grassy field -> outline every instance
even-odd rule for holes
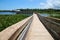
[[[60,20],[60,13],[52,13],[51,12],[50,17],[59,18]]]
[[[17,23],[18,22],[27,17],[29,16],[27,15],[17,14],[15,15],[0,15],[0,31],[1,31],[10,26],[13,24]]]

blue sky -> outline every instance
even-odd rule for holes
[[[13,9],[26,8],[39,8],[43,9],[48,8],[60,8],[59,4],[60,6],[60,0],[0,0],[0,10],[8,10],[6,9],[10,10],[8,9]],[[54,1],[54,2],[53,3],[53,1]],[[56,3],[56,1],[57,1],[57,2]]]

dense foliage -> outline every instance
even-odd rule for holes
[[[29,16],[26,15],[18,14],[14,15],[0,15],[0,31],[1,31],[9,26],[11,26],[13,24],[18,22],[19,21],[20,21],[25,18]]]
[[[29,12],[27,13],[34,12],[45,13],[60,13],[60,9],[16,9],[21,11],[25,13]]]
[[[30,14],[34,12],[43,13],[60,13],[60,9],[50,9],[52,8],[48,9],[30,9],[26,8],[28,9],[22,9],[10,10],[0,10],[0,12],[16,12],[17,14],[22,13],[26,13]],[[18,10],[20,11],[17,11]]]

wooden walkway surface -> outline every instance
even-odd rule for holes
[[[53,38],[44,26],[38,18],[39,17],[35,14],[33,14],[33,20],[30,27],[26,36],[25,40],[55,40]]]

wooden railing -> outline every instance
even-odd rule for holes
[[[16,40],[18,36],[23,30],[25,27],[29,22],[32,17],[33,16],[31,16],[27,18],[11,26],[7,28],[1,32],[0,33],[0,40]]]
[[[51,20],[55,22],[60,24],[60,19],[58,18],[50,17],[46,17],[46,18]]]
[[[46,28],[54,38],[56,40],[60,40],[60,24],[53,21],[49,19],[38,14],[37,14],[41,22],[43,23]]]

